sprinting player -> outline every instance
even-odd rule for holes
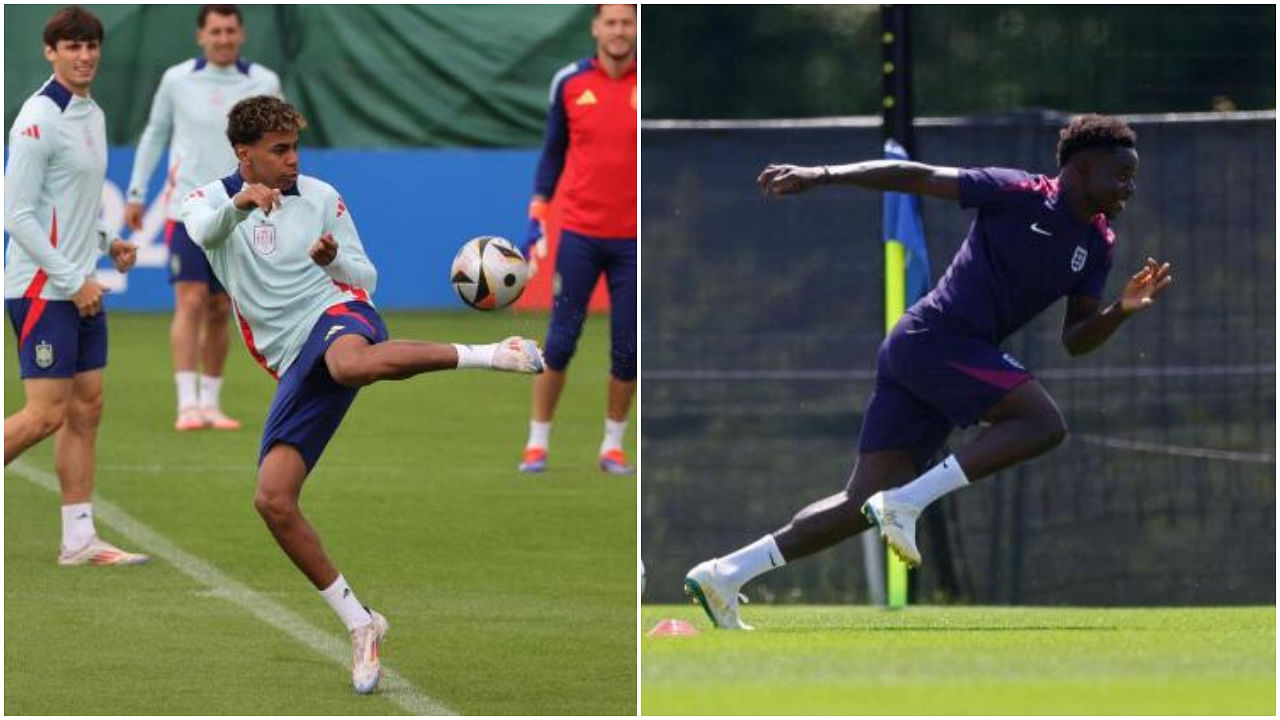
[[[238,159],[239,170],[189,193],[183,200],[183,218],[194,241],[205,250],[215,273],[229,291],[248,351],[278,382],[260,445],[255,505],[282,549],[313,584],[346,625],[353,643],[352,681],[357,693],[372,692],[379,680],[379,644],[388,627],[385,617],[364,607],[327,556],[316,533],[298,507],[301,488],[361,387],[380,380],[409,378],[420,373],[458,368],[482,368],[529,373],[542,372],[542,360],[534,342],[512,337],[497,344],[476,346],[389,340],[385,326],[370,302],[378,272],[366,255],[349,211],[334,187],[298,172],[298,134],[307,122],[292,106],[273,96],[256,96],[238,102],[229,113],[227,135]]]
[[[208,427],[225,430],[239,429],[240,423],[222,412],[219,398],[228,346],[230,301],[201,250],[192,242],[181,220],[181,198],[210,179],[226,176],[236,168],[236,158],[225,140],[226,114],[239,99],[262,94],[281,95],[277,74],[239,56],[245,37],[240,10],[234,5],[203,5],[198,13],[196,39],[203,55],[170,67],[164,74],[152,102],[148,123],[139,144],[128,189],[125,223],[135,231],[142,228],[146,187],[165,145],[169,145],[168,175],[162,200],[166,208],[165,242],[169,250],[169,278],[174,290],[175,309],[170,329],[170,347],[178,400],[175,430],[190,431]]]
[[[118,270],[125,273],[136,261],[136,247],[121,240],[98,218],[108,157],[104,115],[89,93],[101,55],[104,31],[98,17],[76,6],[54,12],[43,30],[44,52],[54,75],[24,103],[10,131],[8,164],[5,173],[5,227],[11,236],[4,271],[6,305],[16,335],[25,402],[23,409],[4,420],[4,461],[6,466],[29,448],[49,436],[55,435],[54,459],[61,490],[62,538],[59,565],[130,565],[147,561],[147,556],[124,551],[98,538],[93,519],[92,496],[94,484],[96,435],[103,406],[103,375],[107,357],[107,324],[102,299],[105,288],[92,277],[100,253],[108,252]]]
[[[608,388],[604,436],[598,460],[603,471],[620,475],[633,472],[621,445],[635,389],[637,348],[636,331],[636,178],[637,172],[636,5],[598,5],[590,28],[597,45],[596,55],[568,65],[552,79],[549,117],[543,151],[538,165],[525,248],[532,273],[546,253],[545,224],[548,202],[558,193],[562,200],[563,222],[555,263],[552,316],[545,346],[547,371],[535,380],[529,436],[519,470],[534,474],[546,469],[551,423],[587,313],[589,300],[602,272],[605,276],[610,294],[611,372]],[[563,172],[568,183],[558,187]]]
[[[1065,420],[1051,396],[1017,360],[999,348],[1001,342],[1059,299],[1068,297],[1061,342],[1073,357],[1097,349],[1130,316],[1148,308],[1172,280],[1170,264],[1150,259],[1125,285],[1118,300],[1104,307],[1100,300],[1111,265],[1115,237],[1108,225],[1134,194],[1138,162],[1135,133],[1119,119],[1096,115],[1075,118],[1061,131],[1057,152],[1060,173],[1055,179],[1010,169],[956,169],[903,161],[876,161],[826,167],[767,166],[757,179],[762,191],[784,196],[832,183],[952,199],[979,211],[967,237],[937,287],[908,310],[879,348],[876,385],[865,414],[855,471],[844,490],[805,507],[783,528],[726,556],[698,564],[686,576],[686,593],[701,604],[718,627],[750,629],[739,619],[738,592],[742,585],[766,571],[829,547],[870,527],[876,527],[891,549],[911,567],[922,562],[915,543],[915,521],[923,509],[939,497],[1059,445],[1066,436]],[[954,426],[966,427],[978,421],[988,426],[970,443],[926,471]]]

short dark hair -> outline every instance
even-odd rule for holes
[[[1118,118],[1096,114],[1087,114],[1073,118],[1060,132],[1057,153],[1058,164],[1060,168],[1064,167],[1073,155],[1081,151],[1095,148],[1112,149],[1120,147],[1129,148],[1136,148],[1137,135],[1127,124]]]
[[[597,4],[595,11],[595,16],[599,17],[605,4]],[[638,8],[636,4],[630,4],[637,13],[638,15]]]
[[[42,33],[45,46],[56,49],[58,41],[67,40],[80,41],[95,40],[101,43],[104,38],[104,31],[100,19],[92,13],[78,6],[68,6],[57,11],[48,20]]]
[[[251,145],[259,141],[268,132],[280,132],[299,131],[308,126],[305,118],[290,104],[274,96],[260,95],[244,99],[236,103],[228,115],[227,136],[232,145]]]
[[[239,25],[243,26],[243,18],[240,10],[237,5],[203,5],[199,11],[197,27],[202,29],[205,25],[208,15],[212,13],[224,16],[235,16]]]

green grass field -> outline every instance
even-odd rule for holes
[[[701,610],[692,606],[642,606],[642,631],[647,632],[664,617],[691,620],[704,633],[695,637],[642,638],[642,710],[643,714],[846,715],[935,714],[1274,714],[1276,710],[1275,608],[1116,609],[1051,608],[919,607],[894,612],[870,608],[804,606],[747,607],[742,616],[758,629],[751,633],[712,631]]]
[[[55,563],[59,540],[58,498],[49,488],[53,441],[45,441],[7,469],[4,481],[5,714],[394,714],[434,705],[467,714],[634,714],[636,706],[635,584],[636,480],[601,474],[596,468],[607,374],[607,318],[590,318],[552,434],[552,469],[541,477],[522,476],[514,470],[526,434],[530,378],[479,371],[439,373],[364,389],[309,481],[302,502],[332,557],[362,599],[392,623],[382,657],[394,680],[372,698],[351,693],[345,630],[311,586],[279,550],[252,506],[257,443],[274,385],[233,336],[223,405],[247,426],[237,433],[174,433],[174,391],[167,345],[168,316],[113,313],[105,414],[98,446],[98,530],[109,541],[166,556],[146,566],[127,568],[58,568]],[[392,336],[475,342],[517,333],[543,337],[545,315],[460,313],[387,313]],[[22,407],[11,332],[5,332],[5,415]]]

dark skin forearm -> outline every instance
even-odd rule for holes
[[[821,166],[770,165],[763,170],[756,181],[763,192],[781,196],[804,192],[819,186],[832,184],[849,185],[876,190],[909,193],[956,200],[959,194],[958,170],[954,168],[933,166],[915,162],[898,160],[872,160],[853,164]]]
[[[1064,327],[1062,342],[1071,356],[1078,356],[1091,352],[1105,343],[1127,318],[1132,314],[1122,309],[1120,301],[1116,301],[1105,308],[1102,312],[1088,316]]]

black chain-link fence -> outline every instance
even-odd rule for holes
[[[1105,347],[1083,358],[1070,359],[1060,345],[1061,303],[1009,340],[1008,349],[1031,369],[1060,403],[1073,434],[1055,451],[952,495],[927,512],[945,514],[951,562],[940,568],[935,537],[923,531],[919,597],[984,603],[1135,604],[1273,603],[1275,599],[1275,113],[1233,115],[1131,118],[1142,156],[1138,195],[1114,226],[1119,236],[1108,299],[1148,255],[1174,263],[1176,284],[1149,312],[1128,322]],[[783,201],[761,198],[753,179],[767,162],[834,163],[879,157],[879,122],[854,120],[826,127],[786,124],[646,123],[642,137],[644,252],[642,311],[643,556],[649,568],[649,601],[676,601],[684,572],[698,560],[725,553],[783,525],[795,510],[842,487],[852,466],[862,414],[872,386],[875,352],[884,330],[880,194],[851,188],[827,188]],[[1001,165],[1054,175],[1056,133],[1066,116],[1032,114],[971,121],[921,120],[916,127],[919,158],[943,166]],[[859,543],[854,541],[766,576],[749,588],[758,597],[812,601],[864,602],[869,598]],[[961,242],[973,215],[947,202],[923,202],[935,280]]]

